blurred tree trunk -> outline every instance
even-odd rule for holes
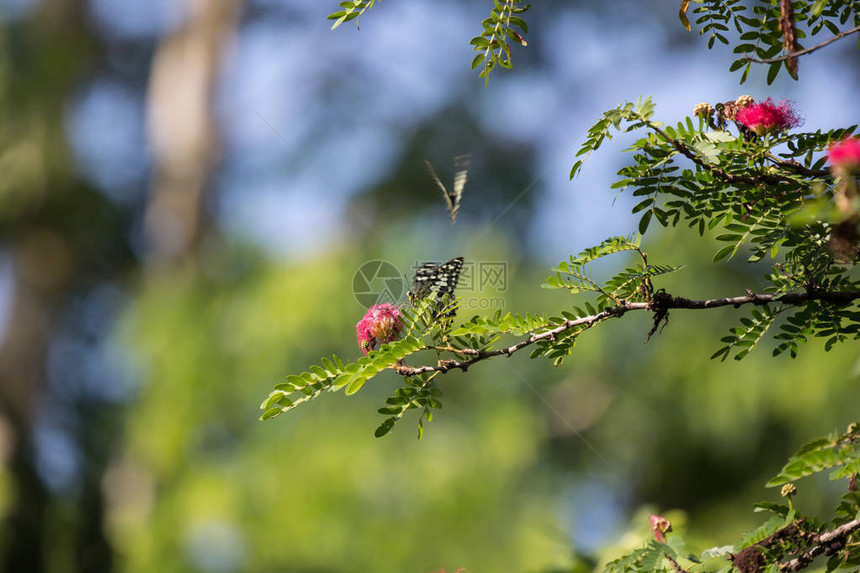
[[[42,573],[52,561],[65,563],[64,569],[90,573],[106,573],[113,570],[113,554],[104,529],[105,506],[102,482],[112,444],[120,434],[99,399],[84,397],[72,406],[83,421],[75,437],[84,465],[71,529],[56,523],[56,507],[37,467],[35,431],[45,392],[45,354],[58,317],[74,293],[122,275],[135,263],[122,244],[126,233],[120,218],[101,196],[82,184],[70,160],[64,128],[67,98],[79,85],[95,58],[91,24],[87,24],[85,0],[45,0],[33,18],[6,24],[18,40],[8,57],[16,59],[14,82],[2,88],[13,95],[2,101],[10,124],[21,125],[17,138],[42,142],[32,178],[22,182],[6,181],[24,197],[24,207],[3,205],[0,236],[13,261],[14,289],[6,329],[0,340],[0,443],[0,452],[8,450],[6,465],[11,482],[11,501],[0,535],[0,570],[11,573]],[[152,261],[176,262],[193,255],[208,224],[203,201],[208,175],[219,151],[212,104],[223,48],[238,23],[240,0],[183,0],[188,8],[188,21],[163,41],[152,63],[148,120],[155,170],[144,222]],[[14,142],[0,142],[0,153],[7,152]],[[107,421],[107,433],[95,420]]]
[[[12,204],[12,211],[6,211],[1,230],[13,262],[14,283],[9,317],[0,344],[0,412],[6,427],[11,500],[3,526],[0,560],[4,571],[41,573],[47,566],[50,494],[37,470],[35,432],[41,396],[45,389],[45,353],[57,303],[72,280],[73,266],[71,242],[63,229],[54,228],[58,211],[68,215],[68,195],[76,189],[68,160],[62,120],[65,97],[75,86],[77,76],[88,54],[89,43],[83,13],[83,0],[47,0],[31,21],[15,24],[17,34],[15,80],[7,90],[6,123],[21,129],[15,134],[22,141],[39,141],[38,159],[17,173],[7,174],[23,203]],[[7,150],[16,143],[6,140]]]
[[[3,344],[0,348],[0,402],[2,413],[8,425],[10,456],[8,463],[12,487],[13,502],[3,529],[3,570],[8,572],[21,571],[40,572],[44,570],[45,533],[47,517],[48,493],[36,470],[32,419],[35,397],[42,385],[42,361],[48,321],[47,311],[40,296],[29,291],[28,285],[16,280],[12,310]]]
[[[165,39],[156,52],[150,79],[148,103],[148,135],[154,161],[154,171],[151,192],[146,214],[145,227],[149,250],[148,257],[152,263],[176,262],[194,254],[209,224],[205,201],[205,193],[210,173],[220,152],[213,103],[222,55],[234,34],[241,6],[241,0],[182,0],[190,16],[185,24]]]

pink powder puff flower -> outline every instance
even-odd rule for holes
[[[783,100],[778,104],[774,103],[772,98],[768,98],[766,101],[752,104],[737,111],[735,121],[761,136],[780,132],[799,125],[801,121],[794,110],[790,101]]]
[[[357,340],[362,351],[366,354],[383,343],[394,341],[398,338],[402,328],[401,315],[399,308],[389,303],[373,305],[356,325]]]
[[[664,517],[653,514],[650,517],[651,528],[656,541],[660,543],[666,543],[665,533],[671,532],[671,523]]]
[[[830,146],[828,154],[828,161],[834,174],[838,176],[847,175],[855,171],[860,171],[860,139],[847,137],[841,141]]]

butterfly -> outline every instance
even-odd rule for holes
[[[408,294],[409,299],[413,306],[420,300],[435,292],[437,298],[447,297],[452,300],[464,262],[464,257],[457,257],[441,264],[432,263],[424,263],[417,270],[413,279],[412,286]],[[448,315],[453,317],[453,311],[448,311]]]
[[[429,161],[425,160],[428,170],[436,183],[442,191],[453,224],[456,223],[456,219],[464,187],[467,181],[467,173],[470,160],[470,155],[462,155],[454,158],[454,165],[455,171],[452,192],[449,192],[446,187],[442,184],[433,167]]]

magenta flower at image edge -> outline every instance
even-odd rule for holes
[[[856,138],[846,137],[841,141],[831,145],[828,151],[828,160],[834,173],[847,174],[853,171],[860,171],[860,139]]]
[[[651,528],[654,535],[655,540],[661,543],[666,543],[665,533],[671,532],[671,523],[664,517],[653,514],[650,517]]]
[[[760,136],[779,132],[800,125],[801,120],[797,115],[791,102],[783,100],[776,105],[771,97],[763,102],[752,104],[738,111],[735,120]]]
[[[398,339],[402,326],[400,309],[389,303],[382,303],[370,307],[363,318],[356,325],[356,333],[359,346],[365,354],[374,349],[377,345]]]

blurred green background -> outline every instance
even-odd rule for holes
[[[558,312],[574,302],[566,293],[539,289],[553,263],[609,236],[634,232],[628,198],[611,193],[612,173],[623,164],[624,137],[590,160],[581,180],[566,180],[576,146],[603,109],[652,93],[664,120],[683,118],[698,101],[723,101],[741,94],[795,98],[810,130],[856,122],[857,54],[837,46],[801,70],[801,81],[766,87],[759,76],[741,91],[726,71],[730,54],[710,51],[676,22],[676,2],[657,9],[638,2],[545,2],[528,13],[530,47],[514,52],[515,71],[495,71],[488,89],[468,68],[471,38],[490,9],[485,1],[380,3],[358,23],[331,32],[325,16],[337,6],[316,0],[157,0],[1,0],[0,22],[0,563],[9,572],[289,572],[584,571],[649,537],[647,512],[665,512],[696,549],[733,543],[758,521],[749,504],[778,495],[761,487],[799,443],[852,422],[860,399],[856,345],[825,352],[813,341],[796,360],[770,358],[770,341],[741,363],[707,360],[742,311],[675,312],[665,330],[645,345],[650,316],[630,316],[587,333],[561,368],[518,355],[444,377],[444,407],[417,442],[417,424],[408,415],[386,439],[373,439],[379,407],[399,380],[383,374],[351,398],[335,393],[263,424],[258,406],[274,384],[330,353],[357,358],[354,325],[365,312],[351,293],[355,272],[365,261],[388,260],[408,276],[415,262],[452,258],[507,263],[507,288],[499,293],[508,312]],[[652,263],[688,265],[657,285],[695,299],[736,294],[760,285],[760,271],[740,261],[712,266],[713,243],[685,230],[669,233],[654,229],[644,242]],[[429,158],[447,181],[454,155],[474,156],[461,212],[453,228],[422,161]],[[826,511],[840,492],[824,481],[804,486],[798,499],[804,509]],[[836,77],[845,84],[823,93],[815,86]],[[594,270],[608,275],[620,259]]]

